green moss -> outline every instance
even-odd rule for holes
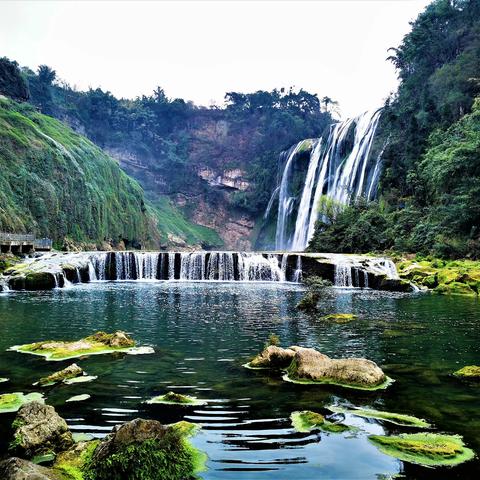
[[[0,413],[14,412],[18,410],[23,404],[33,401],[39,401],[43,403],[44,398],[42,394],[34,392],[29,394],[25,394],[21,392],[16,392],[0,395]]]
[[[174,429],[169,429],[161,439],[153,439],[128,445],[100,462],[92,461],[85,467],[84,480],[122,480],[127,478],[131,480],[149,480],[153,479],[172,480],[180,480],[191,478],[197,473],[204,469],[206,456],[193,447],[185,437]]]
[[[464,462],[473,459],[475,455],[473,451],[465,446],[461,437],[457,435],[448,435],[428,433],[419,433],[417,434],[401,434],[397,436],[370,436],[369,440],[382,452],[403,461],[432,467],[437,466],[453,466]]]
[[[387,421],[401,426],[421,428],[430,428],[431,424],[422,419],[410,415],[374,410],[375,409],[357,408],[351,409],[335,406],[329,406],[328,409],[336,413],[346,413],[361,417],[370,418]]]
[[[292,413],[290,417],[292,422],[292,426],[299,432],[308,432],[314,429],[319,429],[326,432],[333,433],[339,433],[350,430],[351,427],[340,423],[336,423],[326,420],[324,416],[318,413],[310,411],[297,411]]]
[[[163,395],[157,396],[147,401],[146,403],[151,404],[165,404],[187,406],[196,406],[205,405],[207,401],[197,399],[197,398],[192,396],[180,394],[172,392],[168,392],[167,394]]]
[[[92,455],[100,441],[98,440],[93,440],[84,443],[80,443],[73,449],[59,455],[56,459],[53,469],[57,472],[64,476],[65,480],[85,480],[84,471],[91,461]]]
[[[466,366],[460,369],[455,372],[454,373],[455,376],[469,379],[473,379],[480,380],[480,366],[477,366],[473,365],[471,366]]]
[[[356,319],[358,315],[347,313],[333,313],[335,314],[331,314],[321,317],[321,320],[334,322],[335,323],[343,324],[344,323],[348,323]]]
[[[77,341],[61,341],[51,340],[9,347],[9,350],[24,353],[43,356],[47,360],[58,361],[75,358],[87,355],[105,354],[115,352],[129,352],[135,344],[133,341],[127,344],[131,346],[111,346],[109,343],[115,334],[108,334],[104,332],[97,332],[96,334]]]
[[[67,237],[80,241],[102,242],[106,239],[124,239],[131,243],[157,244],[159,235],[152,215],[148,211],[143,191],[138,183],[123,172],[117,162],[88,140],[53,118],[43,115],[27,104],[22,104],[6,99],[0,99],[0,205],[0,231],[32,231],[40,237],[47,236],[60,243]]]

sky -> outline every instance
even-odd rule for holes
[[[397,46],[410,28],[409,24],[430,2],[426,0],[387,0],[233,1],[104,1],[16,1],[1,0],[0,5],[0,56],[5,56],[33,69],[44,63],[54,68],[61,79],[80,89],[101,87],[119,97],[131,98],[151,92],[160,85],[170,98],[183,98],[199,105],[222,104],[226,91],[248,92],[292,86],[335,99],[339,102],[342,117],[352,116],[381,105],[390,92],[396,90],[397,78],[393,65],[387,61],[388,48]]]

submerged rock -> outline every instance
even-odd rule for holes
[[[36,401],[33,401],[22,406],[19,410],[13,425],[15,428],[14,439],[10,446],[10,450],[16,454],[26,458],[30,458],[40,454],[55,452],[60,452],[66,450],[73,445],[73,438],[64,419],[60,417],[52,406],[45,405]]]
[[[369,440],[382,452],[403,461],[432,467],[437,466],[453,466],[475,458],[475,453],[464,445],[462,437],[458,435],[451,435],[428,433],[418,433],[416,434],[401,434],[397,436],[381,436],[375,435],[369,436]]]
[[[460,369],[455,372],[454,373],[455,376],[467,379],[478,380],[480,380],[480,366],[477,366],[473,365],[471,366],[466,366]]]
[[[98,332],[92,335],[76,341],[56,341],[52,340],[23,345],[13,346],[8,350],[44,356],[48,360],[62,360],[74,358],[86,355],[101,354],[109,353],[117,351],[127,352],[135,346],[135,341],[124,332],[118,331],[111,334],[103,332]]]
[[[12,457],[0,462],[0,478],[3,480],[65,480],[65,477],[59,473],[26,460],[14,457]]]
[[[168,392],[167,394],[155,397],[145,403],[152,404],[167,404],[185,406],[196,406],[205,405],[207,402],[204,400],[200,400],[195,397],[187,395],[180,394],[172,392]]]
[[[288,368],[287,373],[284,377],[285,380],[300,383],[319,383],[339,385],[341,386],[365,390],[373,390],[385,388],[392,382],[377,365],[372,361],[362,358],[333,359],[311,348],[292,347],[295,351],[294,359]]]
[[[34,392],[29,394],[25,394],[22,392],[16,392],[0,395],[0,413],[16,412],[23,405],[27,403],[32,401],[43,402],[43,395],[39,393]]]
[[[120,426],[116,426],[108,436],[100,442],[93,453],[86,470],[88,475],[92,473],[91,478],[98,480],[110,480],[114,478],[126,478],[164,479],[180,480],[190,478],[201,469],[205,458],[191,445],[187,439],[178,429],[165,426],[155,420],[136,419]]]
[[[266,368],[271,369],[284,369],[289,366],[295,355],[295,351],[290,348],[285,349],[274,345],[269,345],[258,355],[253,358],[250,362],[245,365],[247,368],[258,369],[262,369]]]
[[[290,417],[292,422],[292,426],[299,432],[308,432],[314,429],[319,429],[326,432],[333,433],[339,433],[353,429],[349,426],[341,423],[332,422],[328,420],[322,415],[318,413],[310,411],[297,411],[292,413]]]
[[[366,418],[371,418],[389,422],[400,426],[422,428],[430,428],[431,424],[424,420],[410,415],[381,411],[365,408],[354,408],[350,409],[337,406],[329,406],[328,409],[333,412],[353,415]]]
[[[37,383],[41,386],[48,386],[57,383],[61,382],[65,382],[65,380],[72,379],[80,376],[84,374],[84,372],[78,365],[74,363],[69,366],[46,377],[41,378]]]
[[[348,323],[356,319],[358,315],[346,313],[336,313],[334,314],[330,314],[325,316],[321,318],[321,320],[330,321],[341,324],[344,323]]]

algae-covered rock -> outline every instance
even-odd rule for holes
[[[348,426],[341,423],[332,422],[328,420],[322,415],[318,413],[310,411],[297,411],[292,413],[290,417],[292,422],[292,426],[299,432],[308,432],[314,429],[319,429],[326,432],[333,433],[340,433],[352,429]]]
[[[458,435],[451,435],[428,433],[418,433],[416,434],[401,434],[397,436],[381,436],[375,435],[369,436],[369,440],[382,452],[403,461],[432,467],[439,466],[453,466],[464,462],[473,459],[475,455],[473,451],[464,445],[462,437]]]
[[[99,443],[99,440],[92,440],[90,441],[80,441],[64,452],[57,455],[55,463],[52,468],[54,472],[61,474],[61,478],[65,480],[88,480],[84,473],[91,460],[92,455]],[[88,477],[93,479],[94,477]]]
[[[119,351],[128,353],[135,346],[135,342],[125,333],[121,331],[110,334],[103,332],[98,332],[92,335],[76,341],[58,341],[52,340],[23,345],[13,346],[8,350],[44,356],[48,360],[59,361],[79,357],[86,355],[103,354]]]
[[[297,383],[316,383],[331,384],[364,390],[375,390],[385,388],[392,382],[373,361],[361,358],[333,359],[311,348],[292,347],[295,351],[294,359],[288,368],[287,373],[284,377],[285,380]]]
[[[198,398],[192,396],[180,394],[172,392],[168,392],[167,394],[163,395],[157,396],[147,401],[146,403],[151,404],[164,404],[186,406],[196,406],[205,405],[207,402],[204,400],[196,399]]]
[[[328,321],[341,324],[345,323],[349,323],[357,318],[357,315],[348,313],[333,313],[335,314],[331,314],[321,317],[321,320]]]
[[[455,372],[454,373],[455,376],[467,379],[476,380],[480,380],[480,366],[477,366],[473,365],[471,366],[466,366],[460,369]]]
[[[425,428],[429,428],[432,426],[428,422],[422,419],[409,415],[364,408],[354,408],[350,409],[337,406],[329,406],[328,409],[335,413],[344,413],[366,418],[371,418],[389,422],[402,426],[408,427]]]
[[[12,457],[0,462],[0,478],[3,480],[66,480],[62,474],[29,461],[14,457]]]
[[[41,386],[47,386],[52,385],[56,383],[63,382],[66,380],[72,379],[80,376],[84,374],[83,370],[75,363],[69,366],[46,377],[41,378],[37,383]]]
[[[295,351],[289,348],[285,349],[274,345],[269,345],[262,352],[253,358],[250,362],[245,365],[247,368],[258,369],[285,369],[289,366],[295,355]]]
[[[52,406],[45,405],[36,401],[33,401],[22,406],[19,410],[13,425],[15,427],[14,440],[11,444],[10,450],[16,454],[26,458],[31,458],[36,455],[53,452],[60,452],[66,450],[73,445],[73,441],[72,436],[64,419],[60,417]]]
[[[98,480],[126,479],[130,478],[179,480],[192,478],[202,467],[206,457],[193,447],[185,436],[177,429],[164,426],[159,421],[151,420],[136,419],[120,426],[116,426],[108,436],[99,443],[92,455],[91,460],[86,467],[86,477]]]
[[[23,405],[27,403],[32,401],[43,402],[43,395],[39,393],[34,392],[29,394],[25,394],[22,392],[14,392],[0,395],[0,413],[16,412]]]
[[[57,285],[57,281],[53,273],[49,272],[22,271],[19,275],[15,275],[9,278],[9,287],[14,290],[46,290],[55,288]]]

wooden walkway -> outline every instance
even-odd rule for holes
[[[52,240],[47,238],[37,239],[34,234],[16,234],[0,232],[0,253],[30,253],[36,251],[50,251],[52,248]]]

